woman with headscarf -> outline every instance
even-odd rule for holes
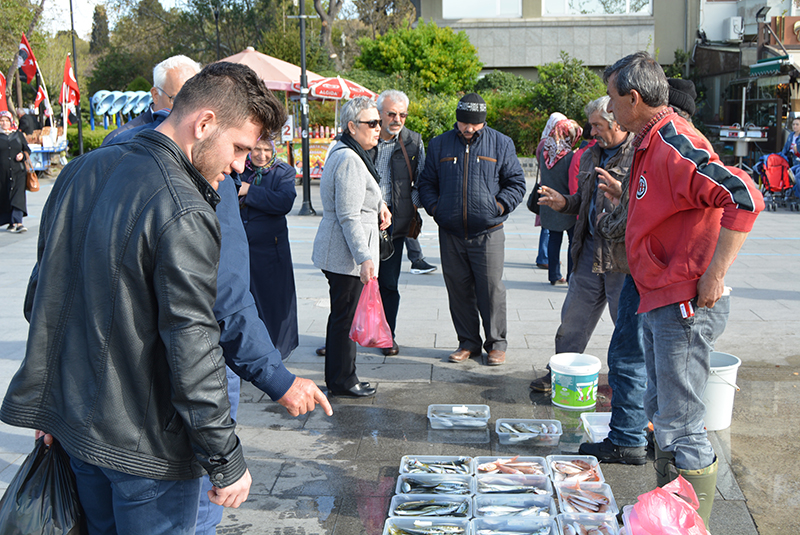
[[[320,183],[320,193],[324,210],[315,239],[312,258],[314,265],[321,269],[328,280],[331,309],[327,324],[325,354],[325,380],[330,394],[338,396],[365,397],[374,395],[377,390],[368,383],[359,381],[355,369],[356,344],[348,337],[362,288],[369,280],[377,277],[380,260],[379,245],[379,229],[387,229],[391,223],[391,214],[383,201],[379,185],[380,178],[369,151],[377,145],[380,132],[380,118],[375,102],[365,97],[358,97],[348,102],[342,109],[340,123],[342,132],[341,139],[331,151],[323,171]]]
[[[25,157],[31,153],[23,133],[17,130],[12,113],[6,111],[0,111],[0,225],[7,225],[7,231],[14,233],[21,233],[27,230],[22,223],[23,217],[27,215],[26,198],[26,176]]]
[[[280,351],[282,358],[286,359],[299,344],[296,291],[286,215],[291,211],[296,196],[295,181],[295,169],[276,157],[274,142],[260,139],[246,160],[244,173],[232,176],[235,181],[241,181],[239,187],[240,211],[248,241],[250,257],[250,288],[260,317],[265,324],[275,347]]]
[[[582,134],[582,129],[578,124],[560,113],[552,113],[549,118],[536,151],[542,185],[552,188],[564,195],[569,195],[569,169],[573,154],[572,147]],[[567,232],[569,243],[571,244],[573,230],[577,216],[558,212],[546,206],[540,206],[541,226],[549,230],[548,247],[548,279],[552,285],[562,285],[567,283],[560,270],[560,252],[563,239],[563,231]],[[572,270],[572,260],[568,253],[568,264],[567,277]]]

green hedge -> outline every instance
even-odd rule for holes
[[[84,152],[88,152],[100,146],[103,140],[110,130],[105,130],[101,126],[92,131],[89,124],[84,123],[82,129]],[[69,145],[68,151],[71,156],[75,156],[79,154],[79,150],[78,129],[77,125],[70,125],[67,130],[67,138]]]

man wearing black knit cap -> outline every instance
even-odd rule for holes
[[[486,125],[486,103],[477,93],[469,93],[460,100],[456,112],[457,123],[453,129],[430,140],[424,169],[419,179],[419,194],[423,206],[438,224],[442,270],[448,293],[450,311],[460,345],[449,357],[450,362],[459,363],[482,355],[482,348],[488,352],[487,364],[491,367],[505,363],[507,343],[505,286],[502,281],[504,258],[504,240],[503,223],[524,197],[525,179],[511,139]],[[481,339],[480,322],[484,325],[485,342]]]
[[[690,120],[694,113],[696,108],[695,101],[697,97],[695,86],[691,80],[687,80],[676,78],[668,78],[669,90],[668,104],[685,119]]]

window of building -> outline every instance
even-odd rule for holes
[[[588,16],[609,15],[652,15],[652,0],[544,0],[544,16],[579,16],[584,15]]]
[[[520,18],[522,15],[522,0],[442,0],[442,13],[444,19],[485,18]]]

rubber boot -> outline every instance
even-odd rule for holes
[[[657,475],[657,486],[662,487],[677,477],[678,473],[674,463],[674,455],[670,452],[661,450],[656,439],[655,441],[654,439],[655,457],[654,467]]]
[[[709,525],[709,520],[714,500],[716,484],[718,472],[718,458],[710,465],[702,469],[692,470],[677,469],[677,474],[683,476],[693,487],[699,501],[698,515],[702,518],[707,529]]]

